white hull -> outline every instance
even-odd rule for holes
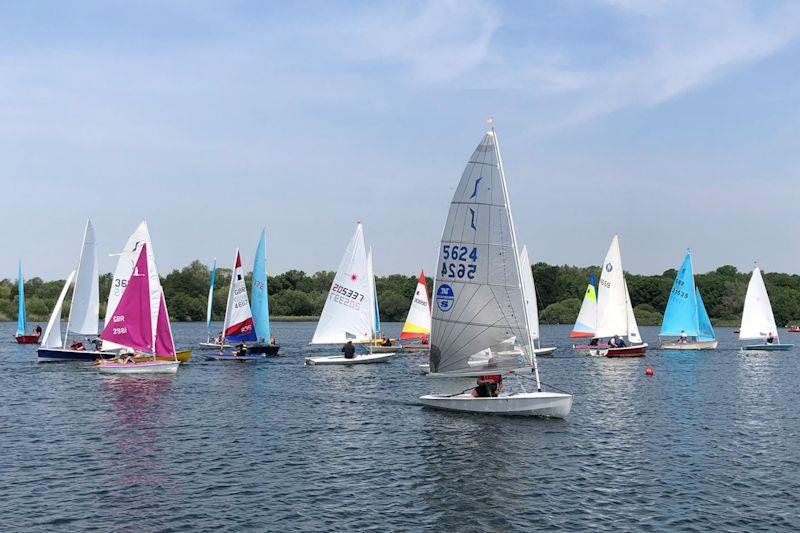
[[[712,350],[717,348],[718,343],[717,339],[712,341],[693,341],[681,342],[677,341],[667,342],[663,342],[659,344],[658,349],[665,350]]]
[[[98,367],[99,372],[109,374],[145,374],[164,373],[173,374],[177,373],[180,364],[178,361],[172,362],[158,362],[129,363],[127,364],[115,363],[101,363]]]
[[[557,347],[545,347],[543,348],[538,348],[534,349],[534,354],[537,356],[543,356],[552,355],[557,349]]]
[[[356,357],[348,359],[342,356],[309,357],[305,359],[305,364],[310,365],[348,365],[361,364],[380,363],[388,361],[395,353],[383,353],[381,354],[371,354],[357,355]]]
[[[212,349],[219,350],[221,346],[219,343],[200,342],[199,345],[202,349]],[[232,345],[226,344],[222,347],[225,348],[230,348],[231,346]]]
[[[430,345],[416,344],[409,344],[407,345],[400,345],[398,348],[399,351],[408,352],[422,352],[430,350]]]
[[[467,393],[454,396],[427,395],[420,397],[421,403],[428,407],[451,411],[518,416],[534,416],[564,418],[569,414],[574,396],[568,394],[549,392],[534,392],[487,398],[476,398]]]

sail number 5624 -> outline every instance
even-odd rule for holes
[[[443,245],[442,252],[443,261],[440,276],[448,278],[463,278],[474,279],[477,268],[476,264],[478,257],[476,246],[471,248],[457,245]]]

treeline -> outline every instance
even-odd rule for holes
[[[572,324],[576,318],[589,278],[593,274],[599,279],[600,267],[555,266],[537,262],[533,268],[542,323]],[[335,273],[324,271],[309,275],[299,270],[291,270],[269,278],[270,312],[274,317],[313,317],[320,314]],[[750,272],[739,272],[734,266],[726,265],[708,273],[696,275],[696,281],[712,321],[717,325],[737,325],[740,319]],[[171,317],[174,321],[205,321],[210,270],[201,262],[195,261],[184,268],[170,272],[162,281]],[[660,324],[676,271],[672,268],[659,275],[646,276],[626,273],[626,279],[637,319],[642,326]],[[800,322],[800,276],[778,273],[766,273],[764,277],[778,325]],[[405,319],[416,284],[416,276],[395,275],[376,278],[381,319],[385,321],[401,321]],[[46,321],[63,285],[63,280],[46,282],[37,277],[24,283],[29,321]],[[0,285],[0,320],[17,320],[17,280],[1,280]],[[230,269],[217,269],[213,306],[214,320],[221,320],[224,313],[231,273]],[[101,317],[105,315],[105,300],[110,289],[111,273],[100,277]],[[64,304],[63,317],[68,315],[70,298]],[[246,280],[249,291],[252,277],[248,273]],[[429,278],[428,287],[430,292],[432,283]]]

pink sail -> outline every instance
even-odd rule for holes
[[[173,356],[175,352],[174,344],[172,336],[170,324],[164,297],[162,292],[160,301],[159,312],[156,329],[155,348],[156,355],[164,355]]]
[[[100,337],[103,341],[109,341],[119,345],[151,353],[153,340],[151,323],[150,292],[146,249],[147,245],[143,244],[138,259],[118,304]]]

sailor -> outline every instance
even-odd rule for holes
[[[773,344],[775,340],[775,338],[772,332],[770,332],[767,338],[767,343],[769,344]]]
[[[421,343],[422,345],[426,345],[429,343],[428,336],[426,335],[422,335],[421,339]]]
[[[392,341],[385,335],[382,336],[382,341],[381,346],[386,347],[391,347],[392,345]]]
[[[234,355],[238,356],[242,356],[246,355],[247,351],[247,347],[244,341],[243,341],[238,345],[236,346],[237,350]]]
[[[686,343],[688,339],[685,330],[682,330],[681,329],[679,342],[682,343]]]
[[[34,336],[36,337],[40,337],[42,333],[42,329],[40,325],[37,325],[34,332]]]
[[[275,339],[274,335],[270,335],[269,344],[271,346],[277,346],[276,337]]]
[[[351,359],[355,358],[355,347],[352,342],[352,340],[348,340],[341,350],[344,354],[344,358]]]
[[[498,396],[503,387],[502,375],[498,374],[494,374],[492,375],[478,376],[476,386],[472,391],[471,395],[474,397],[494,397]]]

